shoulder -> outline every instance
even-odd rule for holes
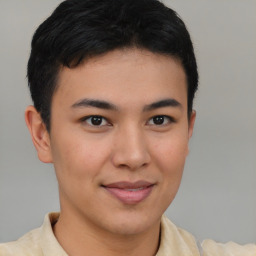
[[[161,221],[161,236],[160,251],[159,256],[165,255],[169,255],[170,252],[175,253],[175,255],[208,256],[256,256],[256,244],[239,245],[239,244],[233,242],[223,243],[218,243],[212,240],[204,240],[202,244],[197,241],[194,236],[185,230],[178,227],[174,224],[167,218],[164,215]]]
[[[40,230],[40,228],[39,228],[29,232],[20,238],[16,241],[5,243],[0,244],[0,256],[9,256],[14,255],[25,256],[39,256],[43,255],[41,248],[39,244]]]
[[[51,226],[55,224],[59,217],[59,213],[50,213],[46,215],[42,226],[29,232],[16,241],[7,243],[0,244],[0,256],[41,256],[46,255],[63,256],[67,256],[67,255],[56,239]]]
[[[202,246],[204,253],[205,256],[220,256],[218,255],[227,256],[256,256],[256,244],[252,244],[242,245],[232,242],[225,243],[218,243],[212,240],[208,239],[208,240],[203,241]]]

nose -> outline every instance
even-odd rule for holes
[[[148,165],[151,159],[148,146],[145,137],[142,132],[139,128],[131,127],[127,127],[124,129],[119,131],[117,136],[115,137],[115,141],[113,144],[113,151],[112,160],[114,165],[119,168],[126,168],[132,170],[137,170]]]

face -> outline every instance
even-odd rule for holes
[[[62,214],[73,216],[79,216],[84,222],[106,231],[117,234],[134,234],[146,231],[154,225],[159,225],[160,217],[175,197],[180,183],[186,157],[188,153],[188,142],[192,133],[194,118],[193,113],[189,123],[187,116],[187,102],[186,79],[184,71],[180,63],[173,58],[151,53],[145,50],[129,49],[125,50],[117,50],[89,60],[78,67],[73,69],[63,68],[60,72],[57,90],[54,95],[52,103],[51,128],[49,138],[49,150],[40,159],[46,162],[53,162],[58,180]]]

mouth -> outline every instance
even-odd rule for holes
[[[102,185],[102,187],[112,196],[113,196],[120,201],[125,204],[137,204],[145,200],[151,193],[155,184],[145,181],[139,181],[132,183],[133,182],[120,181],[122,182],[110,183],[112,184]]]

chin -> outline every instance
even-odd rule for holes
[[[148,216],[131,213],[129,214],[125,214],[121,216],[115,217],[113,221],[111,226],[109,227],[112,231],[112,233],[126,236],[130,236],[139,234],[145,232],[150,229],[154,228],[158,225],[160,225],[160,221],[161,217]]]
[[[144,225],[141,223],[138,225],[133,224],[135,223],[124,223],[124,224],[113,227],[112,228],[114,234],[116,234],[124,236],[130,236],[137,235],[143,233],[149,229],[149,225]]]

